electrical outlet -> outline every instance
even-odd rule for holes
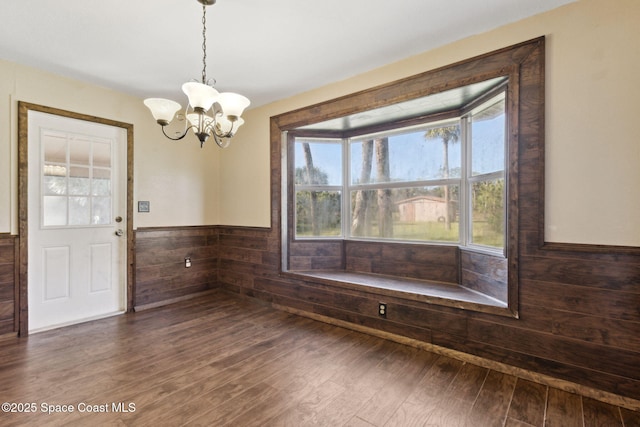
[[[185,263],[185,268],[190,268],[192,266],[192,262],[190,257],[187,257],[184,259]]]
[[[385,303],[380,302],[378,306],[378,314],[381,318],[382,317],[386,318],[387,314],[387,304]]]

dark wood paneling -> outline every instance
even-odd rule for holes
[[[16,291],[17,287],[16,266],[16,244],[17,238],[8,234],[0,234],[0,335],[15,332],[16,308]]]
[[[344,260],[343,245],[342,241],[297,241],[289,243],[289,262],[288,269],[296,271],[305,270],[330,269],[345,269]]]
[[[151,304],[157,304],[215,288],[217,284],[218,250],[218,234],[215,227],[168,227],[164,228],[139,228],[135,234],[135,306],[139,307]],[[236,240],[229,238],[226,243],[229,247],[227,252],[230,257],[238,257],[238,251],[234,250],[232,244]],[[254,252],[253,257],[249,255],[252,249],[248,249],[244,256],[249,261],[259,261],[261,254]],[[248,238],[241,241],[250,246],[256,245],[254,240]],[[185,257],[191,258],[192,267],[185,268]],[[267,247],[258,245],[259,249]]]
[[[460,268],[461,272],[460,285],[497,299],[506,303],[508,296],[507,288],[508,284],[508,260],[501,256],[495,256],[489,254],[460,250]]]
[[[406,244],[390,244],[382,243],[346,241],[345,246],[346,266],[349,271],[380,274],[452,283],[458,283],[459,261],[459,250],[455,247],[440,247]]]

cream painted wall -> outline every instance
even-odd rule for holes
[[[17,102],[23,101],[134,124],[134,201],[147,200],[151,202],[151,213],[137,213],[137,203],[134,207],[134,227],[217,224],[219,220],[218,202],[219,151],[210,144],[201,150],[196,139],[184,138],[186,142],[174,143],[164,138],[141,99],[95,86],[57,76],[24,66],[0,60],[0,232],[17,234]]]
[[[544,35],[546,39],[546,240],[556,242],[640,246],[640,127],[635,120],[640,116],[640,86],[637,82],[640,65],[640,25],[640,0],[581,0],[552,11],[418,55],[373,71],[246,112],[246,123],[235,138],[232,148],[221,154],[220,220],[223,225],[270,226],[269,183],[269,117],[443,66],[461,60]]]

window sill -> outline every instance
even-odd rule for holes
[[[428,281],[396,276],[338,270],[314,270],[312,271],[293,271],[283,272],[288,276],[292,276],[307,281],[342,287],[348,289],[368,292],[390,297],[460,309],[511,317],[516,316],[505,303],[487,295],[467,288],[458,284],[432,281]]]

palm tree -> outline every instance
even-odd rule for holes
[[[426,131],[424,137],[427,139],[434,139],[438,138],[442,140],[443,144],[443,179],[449,179],[449,164],[448,153],[449,143],[455,143],[459,141],[460,137],[460,128],[457,124],[456,125],[448,126],[432,128]],[[447,184],[444,188],[445,208],[446,212],[445,217],[445,224],[446,230],[450,230],[451,226],[449,194],[449,189]]]

